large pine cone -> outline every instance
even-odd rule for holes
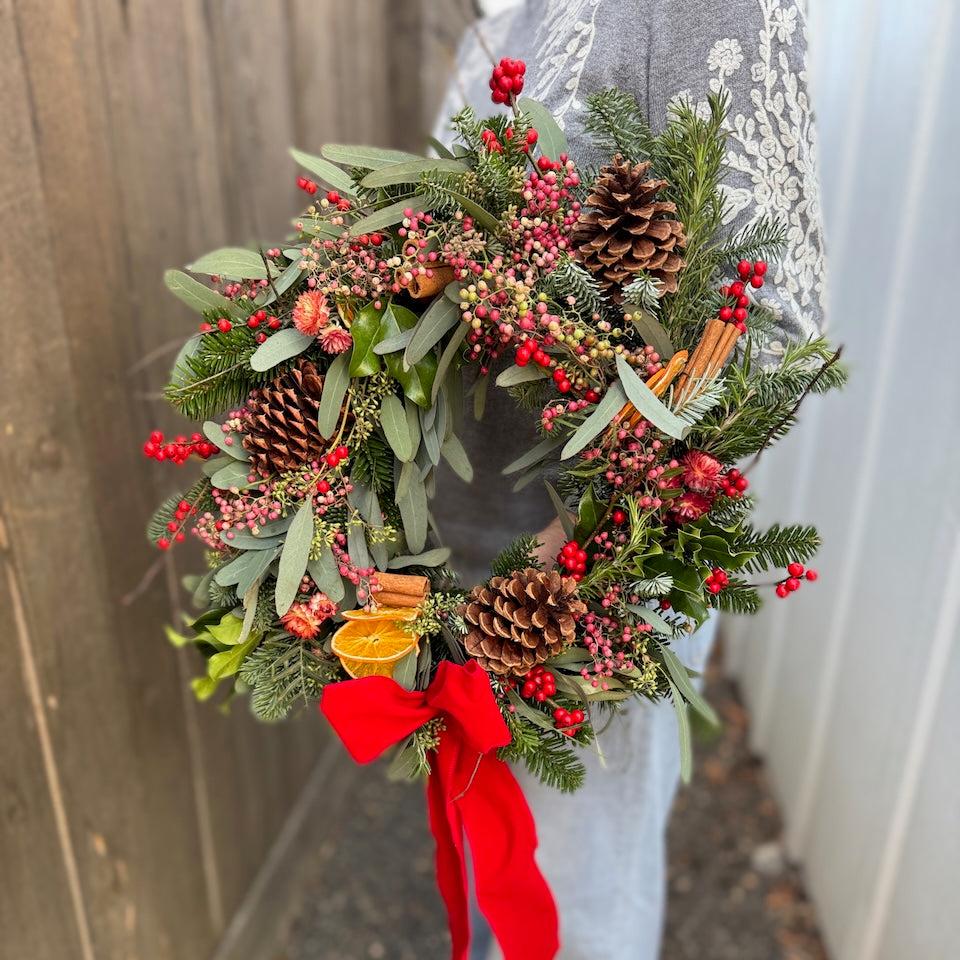
[[[318,425],[318,411],[323,379],[312,362],[302,359],[298,364],[276,378],[269,384],[252,392],[247,405],[248,414],[243,445],[250,455],[253,466],[263,476],[289,471],[321,457],[329,443],[321,434]]]
[[[586,612],[586,606],[577,595],[577,583],[571,578],[565,578],[555,571],[545,572],[528,568],[505,577],[493,577],[488,584],[475,587],[461,611],[470,629],[464,640],[467,652],[488,671],[503,676],[523,676],[533,667],[555,655],[575,639],[575,617]]]
[[[578,258],[618,303],[622,299],[618,289],[644,270],[660,282],[665,293],[677,290],[678,274],[684,265],[680,252],[686,243],[683,224],[671,215],[676,213],[675,203],[655,199],[658,193],[668,182],[664,180],[644,179],[651,163],[643,162],[633,165],[618,154],[601,171],[586,202],[587,209],[582,213],[574,227],[572,239]]]

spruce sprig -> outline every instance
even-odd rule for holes
[[[499,751],[500,758],[507,761],[523,762],[531,774],[547,785],[566,793],[575,792],[585,780],[586,769],[567,742],[561,742],[561,734],[550,734],[513,715],[507,715],[506,719],[513,741]]]

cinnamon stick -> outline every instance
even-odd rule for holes
[[[707,322],[704,333],[683,373],[680,378],[676,396],[678,400],[685,399],[694,385],[703,375],[709,360],[715,351],[727,324],[718,318],[713,318]]]
[[[687,351],[681,350],[674,354],[665,366],[647,381],[647,385],[657,397],[663,396],[675,379],[679,376],[686,366],[689,355]]]
[[[726,364],[740,336],[740,331],[735,324],[729,323],[707,364],[705,371],[707,376],[714,376],[720,372]]]
[[[431,267],[431,276],[415,274],[407,287],[408,294],[415,299],[424,299],[432,297],[441,291],[444,287],[455,279],[455,272],[453,267],[447,266]]]
[[[426,577],[385,572],[378,572],[375,577],[382,590],[374,594],[377,605],[387,606],[415,607],[422,603],[430,591],[430,583]]]

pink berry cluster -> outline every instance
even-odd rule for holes
[[[597,689],[604,690],[609,689],[608,681],[616,671],[632,671],[635,665],[635,655],[644,635],[652,632],[652,627],[642,622],[633,626],[623,623],[609,612],[599,613],[589,611],[581,622],[584,633],[583,643],[587,650],[594,658],[593,668],[583,667],[580,672],[581,678]],[[603,599],[602,605],[606,611],[617,606],[620,599],[620,589],[612,589]]]
[[[156,546],[161,550],[165,551],[169,549],[173,542],[183,542],[185,538],[183,527],[187,520],[195,511],[195,507],[186,500],[182,500],[178,503],[173,519],[166,524],[166,529],[170,536],[161,536],[157,541]]]
[[[160,462],[169,461],[179,466],[183,465],[190,456],[195,454],[202,459],[208,459],[216,450],[215,444],[210,443],[201,433],[193,433],[189,439],[185,436],[178,436],[173,440],[165,441],[162,431],[155,430],[150,434],[149,439],[143,444],[143,452],[146,457]]]
[[[729,586],[729,576],[723,568],[719,567],[715,567],[705,581],[705,586],[710,593],[716,595]]]
[[[734,324],[741,333],[747,331],[746,322],[749,314],[750,300],[745,291],[747,283],[756,290],[762,287],[767,269],[767,263],[761,260],[755,261],[741,260],[736,267],[740,279],[730,285],[722,287],[720,291],[725,300],[719,311],[718,318],[725,322]]]
[[[523,89],[526,66],[524,61],[504,57],[493,69],[489,82],[492,102],[496,104],[506,104],[514,96],[518,95]]]
[[[801,563],[794,561],[787,566],[788,577],[776,584],[775,592],[777,596],[784,599],[790,594],[798,590],[802,583],[801,577],[811,582],[818,580],[818,572],[813,569],[805,569]]]
[[[583,399],[574,399],[549,403],[543,410],[541,414],[541,425],[545,431],[550,432],[554,429],[554,421],[562,417],[575,414],[596,401],[588,399],[590,394],[596,395],[595,391],[589,390]]]

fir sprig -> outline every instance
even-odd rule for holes
[[[548,786],[566,793],[575,792],[585,780],[586,771],[582,762],[559,733],[554,734],[540,729],[514,715],[507,715],[506,719],[513,741],[499,751],[500,759],[512,762],[523,762],[531,774]]]

